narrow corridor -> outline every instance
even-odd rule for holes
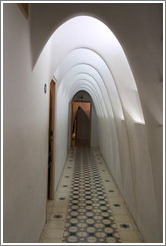
[[[165,124],[165,113],[163,119],[163,110],[165,103],[163,67],[165,38],[163,27],[165,22],[165,1],[157,1],[114,1],[22,1],[1,1],[2,29],[3,34],[2,47],[2,108],[1,112],[2,154],[1,163],[2,176],[1,195],[2,200],[1,219],[1,244],[34,244],[40,241],[42,245],[53,242],[72,245],[76,243],[109,244],[135,243],[142,241],[146,244],[165,244],[165,219],[165,196],[164,192],[165,178],[165,140],[163,130],[163,121]],[[69,145],[82,145],[76,146],[69,152]]]
[[[91,149],[85,146],[77,146],[72,149],[69,154],[60,180],[54,200],[48,202],[47,222],[40,240],[40,243],[137,243],[141,242],[141,238],[133,221],[114,182],[112,177],[105,164],[99,150],[95,149]]]

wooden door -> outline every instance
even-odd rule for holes
[[[48,156],[48,199],[53,200],[54,198],[54,193],[55,175],[55,99],[56,85],[54,81],[51,81],[50,86],[50,99],[49,118],[49,142],[48,147],[49,145]]]

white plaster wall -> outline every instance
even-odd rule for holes
[[[49,91],[44,95],[44,84],[46,83],[48,89],[49,75],[49,50],[41,55],[40,61],[32,72],[29,24],[16,4],[4,4],[4,95],[4,141],[3,145],[4,151],[4,164],[3,168],[4,188],[4,201],[3,205],[4,211],[3,217],[4,243],[34,243],[38,241],[44,225],[46,216],[47,178],[48,137],[48,113]]]
[[[149,150],[151,154],[151,159],[152,169],[154,181],[154,186],[156,198],[157,208],[157,215],[159,219],[159,223],[158,227],[161,233],[162,231],[163,225],[162,221],[163,221],[163,175],[163,142],[161,141],[163,138],[163,125],[157,123],[149,112],[145,112],[148,117],[146,127],[148,135]],[[160,238],[162,236],[162,232],[161,234]]]
[[[135,202],[135,210],[133,214],[132,214],[134,219],[139,227],[139,229],[144,238],[145,242],[155,242],[159,241],[160,235],[160,231],[155,229],[159,227],[160,222],[157,216],[157,203],[155,195],[154,187],[154,183],[152,171],[151,166],[151,161],[149,153],[149,147],[147,141],[146,128],[144,124],[138,124],[140,123],[131,124],[129,121],[127,125],[128,131],[129,144],[131,153],[131,166],[133,182],[133,189],[134,193],[133,194]],[[150,240],[149,235],[152,235]]]

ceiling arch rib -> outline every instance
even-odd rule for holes
[[[94,105],[96,109],[97,113],[98,111],[98,116],[107,117],[107,110],[105,105],[102,101],[101,94],[100,96],[93,86],[92,88],[88,82],[84,80],[84,82],[83,80],[81,84],[80,81],[77,81],[71,88],[70,86],[70,90],[69,92],[71,96],[70,96],[69,100],[70,102],[73,97],[78,91],[78,86],[79,86],[83,89],[84,87],[85,91],[86,91],[90,94],[94,103]],[[75,94],[73,94],[74,89],[76,89],[76,90]]]
[[[98,68],[101,67],[103,71],[106,68],[108,71],[109,69],[105,61],[101,56],[100,54],[87,47],[80,47],[75,49],[74,49],[69,52],[58,65],[58,66],[56,69],[55,74],[59,80],[65,74],[74,66],[81,63],[82,64],[91,64],[94,68]],[[71,62],[72,60],[72,64]]]
[[[104,89],[101,89],[98,84],[92,76],[88,74],[77,74],[71,79],[70,80],[70,84],[68,87],[66,83],[66,85],[65,90],[67,94],[69,92],[69,88],[73,86],[74,86],[74,85],[78,80],[81,85],[82,81],[86,80],[89,84],[89,86],[93,87],[98,93],[98,96],[101,95],[101,101],[100,103],[101,105],[103,101],[105,104],[109,104],[109,106],[107,106],[107,110],[108,112],[108,108],[112,109],[112,106],[110,104],[110,100],[109,102],[108,96],[105,90],[104,92]]]
[[[103,61],[99,58],[100,62],[96,63],[98,66],[98,68],[96,69],[94,69],[94,64],[89,66],[86,62],[86,64],[77,64],[77,62],[75,66],[73,66],[73,63],[75,62],[70,62],[72,61],[68,60],[68,64],[70,64],[69,68],[70,67],[72,71],[72,72],[69,69],[66,69],[67,74],[65,74],[65,77],[67,77],[65,85],[65,89],[68,91],[67,87],[66,87],[68,83],[72,80],[72,76],[76,75],[74,74],[75,69],[76,71],[75,73],[79,73],[79,71],[81,71],[80,74],[85,68],[87,69],[87,73],[90,73],[90,71],[93,75],[93,79],[94,77],[94,73],[96,74],[95,77],[97,77],[97,81],[101,81],[101,87],[104,85],[102,77],[104,76],[102,75],[100,75],[98,70],[97,72],[97,69],[103,70],[100,72],[102,73],[105,68],[106,71],[104,75],[106,79],[110,78],[110,80],[108,81],[108,85],[110,85],[110,83],[109,82],[111,79],[112,78],[109,70],[107,67],[102,65],[103,64],[105,65]],[[118,108],[117,105],[117,100],[115,100],[114,101],[114,111]],[[88,64],[90,60],[90,56],[88,58],[87,54],[86,53],[86,58],[88,61]],[[115,94],[114,92],[112,92],[110,97],[114,96],[114,99],[115,99]],[[123,119],[124,119],[123,114],[121,113],[120,117],[118,118]],[[110,115],[110,104],[107,108],[109,109],[108,111]],[[119,111],[118,109],[118,113],[122,112],[122,110],[122,106]],[[113,86],[111,88],[114,86],[115,90],[114,91],[116,92],[116,88],[113,82]],[[80,53],[77,54],[79,54],[79,58],[81,57]],[[90,52],[92,56],[92,54],[95,52]],[[112,102],[112,100],[107,100],[110,102]],[[106,98],[107,97],[104,97],[104,101]],[[119,103],[120,105],[120,101],[119,99]],[[118,97],[118,93],[115,93],[117,94]],[[79,60],[78,60],[79,62],[81,61]],[[94,61],[90,62],[93,63],[93,62]],[[88,52],[89,54],[89,49]],[[82,79],[84,78],[79,78]],[[87,50],[85,51],[87,52]],[[85,53],[83,54],[85,55]],[[73,72],[73,74],[70,73],[72,73]],[[113,81],[113,79],[111,80]],[[78,53],[78,50],[77,51]],[[91,71],[92,70],[94,71]]]
[[[76,93],[78,92],[78,87],[82,88],[82,91],[84,87],[86,92],[87,91],[91,96],[95,104],[96,109],[97,107],[101,108],[101,112],[103,112],[104,116],[104,117],[108,118],[111,117],[111,118],[114,122],[114,115],[110,113],[109,109],[105,103],[105,101],[104,101],[100,90],[96,90],[96,87],[92,86],[90,86],[89,81],[85,80],[82,80],[80,84],[80,80],[77,80],[73,86],[71,87],[69,92],[72,93],[69,99],[70,102],[71,100]],[[73,96],[73,91],[76,87],[76,91],[74,95]],[[94,94],[91,94],[92,93]]]
[[[80,73],[79,74],[75,74],[75,76],[74,77],[70,79],[70,85],[67,86],[67,82],[66,85],[65,90],[67,94],[69,89],[71,85],[73,85],[76,80],[85,80],[89,81],[89,82],[92,86],[96,86],[97,89],[101,91],[103,100],[103,102],[104,100],[107,106],[107,108],[111,110],[111,114],[115,115],[115,109],[113,109],[112,102],[109,98],[106,88],[102,86],[102,84],[96,82],[93,76],[90,75],[85,73],[86,74]],[[119,115],[118,119],[119,118],[123,120],[123,115]],[[116,102],[115,100],[114,106],[116,106]]]
[[[116,87],[115,89],[111,89],[111,92],[109,93],[108,87],[106,87],[101,75],[100,74],[99,72],[90,65],[80,64],[71,68],[68,72],[64,77],[60,84],[63,85],[61,84],[65,83],[64,89],[66,89],[66,86],[69,84],[72,77],[79,73],[91,74],[92,77],[96,80],[99,87],[105,91],[106,91],[107,94],[112,105],[114,113],[118,118],[124,120],[123,108],[122,107],[118,93],[116,91]],[[112,86],[111,85],[109,82],[111,88],[113,88],[114,84],[114,82]],[[107,75],[106,77],[107,81],[109,78]]]
[[[75,80],[76,80],[80,79],[78,80],[83,79],[82,75],[81,78],[77,73],[77,78],[76,75],[74,80],[74,76],[73,78],[68,78],[67,77],[65,81],[64,79],[61,83],[62,86],[64,82],[65,86],[64,89],[65,87],[64,91],[66,91],[66,93],[70,95],[69,90],[71,86],[75,83]],[[92,76],[91,78],[89,74],[89,77],[87,74],[88,78],[92,81],[91,82],[96,84],[95,80],[93,78],[93,82],[92,80]],[[68,83],[66,83],[66,81],[67,79]]]
[[[110,115],[110,114],[107,107],[106,108],[105,102],[103,105],[102,95],[99,95],[100,91],[96,92],[98,93],[97,97],[96,94],[94,91],[95,90],[94,86],[93,88],[88,85],[90,84],[86,81],[82,83],[78,83],[81,81],[77,81],[74,86],[71,87],[71,89],[73,88],[77,88],[79,86],[83,88],[85,87],[89,89],[87,91],[91,96],[91,92],[90,94],[91,90],[92,90],[96,98],[97,100],[97,98],[101,98],[100,102],[98,103],[100,104],[95,104],[95,106],[103,106],[103,108],[104,108],[107,115],[104,116],[108,118],[109,118],[109,121],[111,116],[112,122],[109,126],[109,128],[111,127],[113,131],[111,131],[113,135],[113,133],[117,136],[115,137],[116,139],[116,143],[118,146],[117,133],[116,128],[113,115]],[[93,100],[95,100],[94,96],[93,98],[92,96]],[[70,99],[74,96],[72,95],[73,96],[69,99],[72,100]],[[76,94],[78,92],[77,90]]]
[[[80,84],[80,81],[78,81],[74,84],[75,85],[71,87],[69,92],[71,96],[70,96],[69,100],[71,101],[71,100],[75,94],[81,89],[80,88],[81,88],[88,92],[91,96],[94,103],[94,105],[96,109],[97,113],[98,111],[98,116],[102,117],[106,117],[108,116],[106,107],[104,103],[102,102],[102,98],[100,94],[99,95],[97,91],[96,91],[94,87],[91,87],[87,81],[85,81]],[[79,90],[78,91],[78,86],[79,88]],[[74,94],[72,93],[76,93]]]
[[[114,118],[114,116],[111,103],[110,102],[107,92],[105,89],[105,87],[101,88],[100,86],[91,75],[87,74],[82,74],[82,73],[75,75],[70,81],[70,85],[69,87],[71,86],[72,88],[78,80],[81,85],[83,81],[87,81],[89,84],[89,86],[93,87],[97,92],[99,97],[100,94],[101,96],[101,101],[100,103],[104,102],[105,106],[107,110],[107,114],[111,115],[112,118]],[[66,92],[67,94],[69,89],[68,87],[65,88]]]
[[[87,48],[78,48],[74,50],[73,50],[68,54],[67,55],[59,65],[54,75],[60,80],[65,76],[77,68],[81,70],[82,68],[82,64],[90,71],[94,74],[96,73],[95,77],[97,77],[99,82],[100,80],[102,84],[105,84],[105,87],[108,92],[110,99],[113,97],[115,101],[115,105],[114,109],[115,113],[120,119],[124,119],[123,110],[122,108],[120,96],[118,91],[117,90],[116,85],[114,81],[110,71],[107,65],[100,55],[93,51]],[[113,105],[113,100],[112,103]]]
[[[135,81],[126,57],[124,52],[120,44],[115,36],[107,26],[103,23],[97,19],[92,17],[86,16],[77,16],[67,21],[59,27],[51,37],[49,42],[48,42],[51,47],[51,64],[55,64],[51,68],[51,73],[53,74],[57,67],[66,55],[71,51],[81,47],[84,47],[92,50],[101,56],[109,68],[113,77],[119,92],[124,109],[126,114],[130,116],[131,120],[142,123],[144,123],[144,119],[141,105]],[[86,28],[82,28],[82,26],[86,26]]]
[[[108,79],[109,83],[107,83],[108,87],[110,82],[111,84],[111,86],[109,88],[112,94],[117,94],[117,89],[110,70],[105,61],[101,56],[101,55],[92,50],[88,48],[78,48],[74,50],[73,50],[68,54],[67,55],[59,65],[55,72],[55,77],[56,77],[60,80],[62,79],[64,75],[68,73],[73,67],[78,66],[84,64],[86,67],[86,65],[90,66],[96,70],[103,81],[105,84],[105,80],[107,82]]]

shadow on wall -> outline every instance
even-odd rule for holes
[[[91,146],[90,145],[90,129],[91,125],[90,112],[90,103],[88,102],[73,102],[73,117],[72,115],[73,121],[72,119],[73,124],[72,143],[72,144],[77,145],[81,145],[82,144]],[[76,110],[76,114],[75,112]]]

